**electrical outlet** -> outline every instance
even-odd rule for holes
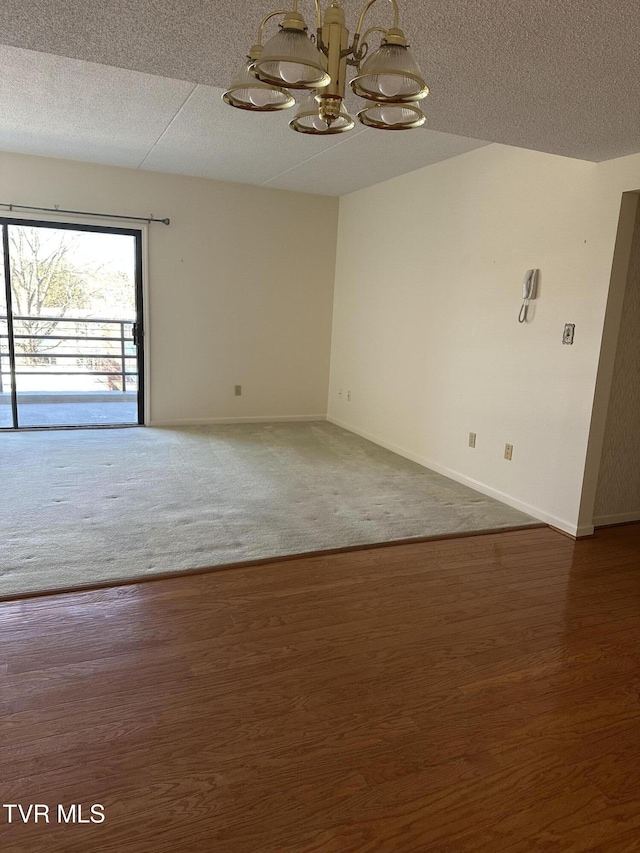
[[[235,396],[241,396],[242,392],[242,386],[240,385],[235,385]]]
[[[347,392],[347,401],[350,402],[351,400],[351,392],[349,389]]]
[[[469,447],[474,448],[476,447],[476,433],[474,432],[470,432],[469,435]]]
[[[505,446],[504,458],[509,461],[513,460],[512,459],[513,451],[513,445],[507,443]]]
[[[572,345],[574,341],[575,324],[566,323],[564,327],[563,338],[562,343],[565,345]]]

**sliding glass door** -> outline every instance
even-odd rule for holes
[[[0,218],[2,235],[3,283],[0,299],[0,428],[32,428],[129,425],[144,423],[142,384],[143,359],[141,231],[125,229],[28,221]]]

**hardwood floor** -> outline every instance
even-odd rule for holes
[[[640,850],[640,524],[600,531],[594,539],[574,542],[547,528],[323,556],[110,589],[0,604],[0,803],[49,805],[49,823],[23,823],[17,810],[0,809],[0,849],[9,853],[179,853],[361,853],[465,851],[605,851],[611,853]],[[92,804],[104,805],[104,823],[59,824],[56,809],[80,803],[86,821]]]

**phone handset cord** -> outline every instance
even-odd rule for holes
[[[523,323],[526,321],[528,308],[529,304],[529,299],[525,298],[523,301],[519,314],[518,319],[519,323]]]

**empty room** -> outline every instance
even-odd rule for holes
[[[287,3],[283,10],[262,2],[2,0],[0,21],[0,849],[9,853],[209,853],[428,853],[637,850],[639,833],[640,602],[640,11],[636,4],[393,0]]]

